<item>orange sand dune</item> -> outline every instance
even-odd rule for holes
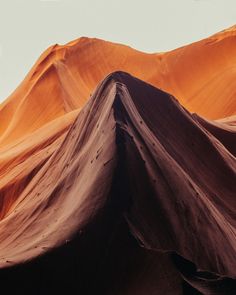
[[[162,295],[199,294],[207,295],[236,294],[236,202],[236,96],[236,27],[232,27],[209,38],[166,53],[147,54],[126,46],[97,39],[81,38],[63,46],[55,45],[44,52],[21,84],[7,100],[0,105],[0,283],[2,290],[8,290],[8,294],[78,294]]]
[[[0,116],[1,120],[0,131],[0,145],[8,143],[26,133],[31,132],[51,120],[84,105],[84,104],[99,82],[112,72],[119,70],[125,71],[147,82],[172,94],[189,110],[210,119],[222,118],[236,113],[235,93],[236,85],[236,26],[206,39],[166,53],[149,54],[138,51],[126,46],[97,39],[81,38],[63,46],[55,45],[45,51],[22,83],[12,95],[0,107]]]

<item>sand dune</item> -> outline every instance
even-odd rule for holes
[[[236,129],[235,70],[235,48],[236,29],[233,27],[204,40],[167,53],[155,54],[142,53],[126,46],[95,39],[81,38],[63,46],[56,45],[48,49],[40,58],[19,87],[0,107],[0,281],[2,289],[7,288],[9,294],[124,294],[142,295],[147,294],[223,294],[234,295],[236,288],[236,199]]]
[[[172,94],[189,110],[210,119],[218,119],[235,114],[236,58],[235,54],[236,48],[236,27],[231,28],[206,39],[166,53],[151,54],[143,53],[126,46],[97,39],[81,38],[62,46],[56,45],[45,51],[17,90],[0,107],[1,124],[0,129],[0,144],[7,143],[27,132],[31,132],[51,120],[74,109],[82,107],[99,82],[112,72],[119,70],[125,71],[163,90]],[[25,116],[27,113],[27,121]]]

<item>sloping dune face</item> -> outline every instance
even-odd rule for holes
[[[126,295],[167,294],[201,294],[205,295],[236,294],[235,278],[236,252],[236,202],[236,101],[235,96],[236,82],[236,27],[232,27],[209,38],[166,53],[147,54],[122,45],[95,39],[81,38],[63,46],[55,45],[44,52],[19,87],[0,107],[0,278],[1,288],[11,294],[114,294]]]
[[[38,294],[64,292],[71,294],[163,294],[163,289],[165,294],[234,294],[236,285],[235,192],[236,177],[235,144],[236,131],[234,126],[222,123],[212,123],[190,113],[183,108],[174,97],[123,72],[117,72],[108,76],[99,86],[88,102],[79,114],[67,133],[40,167],[35,175],[30,177],[29,181],[0,224],[0,264],[2,268],[0,275],[1,285],[8,288],[9,293]]]

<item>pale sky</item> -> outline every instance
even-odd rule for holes
[[[56,43],[63,44],[82,36],[95,37],[129,45],[137,49],[148,52],[166,51],[199,40],[231,26],[236,23],[236,0],[82,0],[0,0],[0,102],[4,100],[19,84],[42,52],[51,45]]]

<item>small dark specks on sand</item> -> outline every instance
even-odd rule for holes
[[[99,155],[98,156],[97,154],[96,159],[98,159]]]
[[[93,160],[91,160],[90,162],[92,165],[93,161]]]
[[[105,166],[114,159],[112,157],[111,159],[107,161],[104,163],[103,162],[103,166]]]
[[[140,123],[141,124],[144,122],[141,120]]]
[[[97,154],[101,152],[102,151],[102,147],[101,147],[97,150]]]
[[[153,146],[155,146],[155,143],[152,143]]]
[[[141,151],[143,148],[141,145],[140,147]]]
[[[97,129],[99,126],[99,124],[97,124]]]

